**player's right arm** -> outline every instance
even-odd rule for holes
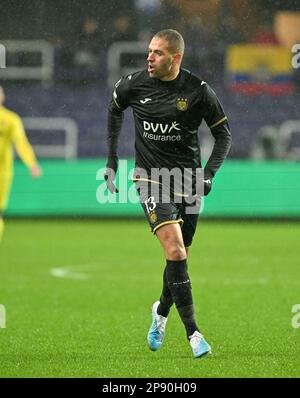
[[[119,80],[116,84],[114,90],[112,99],[108,109],[107,139],[108,152],[105,176],[106,184],[111,193],[118,192],[113,182],[118,168],[118,142],[122,126],[123,120],[123,112],[129,105],[129,85],[130,79],[126,77]]]

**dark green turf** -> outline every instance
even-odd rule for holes
[[[174,307],[168,321],[165,342],[161,350],[154,353],[147,348],[146,337],[151,321],[150,306],[159,296],[164,263],[161,248],[144,221],[26,221],[8,220],[6,226],[5,238],[0,249],[0,303],[5,305],[7,313],[7,328],[0,330],[0,377],[300,377],[300,329],[293,329],[291,324],[293,304],[300,303],[300,285],[299,248],[300,225],[293,223],[200,223],[191,252],[189,262],[197,319],[213,350],[213,356],[198,360],[194,360],[182,326]],[[77,278],[84,274],[88,279],[71,279],[57,278],[50,274],[51,268],[70,266]]]

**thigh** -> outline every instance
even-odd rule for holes
[[[178,223],[172,224],[165,225],[160,228],[156,231],[156,235],[164,249],[166,259],[170,260],[174,260],[176,261],[186,259],[186,252],[183,240],[182,233],[180,225]]]

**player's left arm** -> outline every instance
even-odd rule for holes
[[[37,178],[41,176],[42,172],[40,167],[38,163],[34,152],[32,147],[27,138],[23,125],[22,121],[19,116],[15,115],[14,116],[12,131],[12,139],[17,153],[21,159],[30,171],[32,177]]]
[[[220,102],[215,93],[206,83],[205,85],[203,98],[205,113],[204,118],[215,140],[212,152],[204,168],[204,194],[206,195],[210,192],[212,184],[212,180],[226,158],[231,146],[232,139],[227,117]]]

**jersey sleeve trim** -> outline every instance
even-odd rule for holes
[[[226,116],[222,118],[222,119],[210,126],[209,127],[210,129],[215,127],[219,125],[228,119],[227,118]]]
[[[149,182],[160,185],[162,184],[158,182],[150,179],[137,177],[134,177],[130,179],[134,182],[142,181],[145,182]]]
[[[113,97],[114,102],[117,107],[121,110],[123,110],[117,102],[115,98]]]

